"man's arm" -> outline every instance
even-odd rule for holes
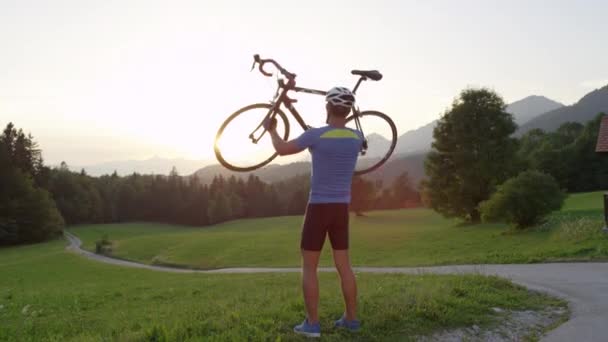
[[[277,122],[275,118],[271,120],[267,119],[264,123],[264,127],[267,129],[271,136],[273,146],[279,155],[289,155],[299,153],[305,149],[313,146],[317,138],[315,132],[311,129],[307,130],[297,138],[289,141],[285,141],[276,131],[276,126]]]
[[[304,150],[304,148],[300,148],[297,144],[295,140],[286,141],[281,138],[276,131],[276,129],[269,130],[272,139],[272,143],[274,147],[278,154],[282,156],[287,155],[295,154],[300,152]]]

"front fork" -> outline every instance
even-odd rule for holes
[[[250,140],[255,144],[261,139],[268,130],[267,129],[263,127],[263,124],[266,119],[268,119],[272,120],[276,115],[276,113],[277,103],[273,103],[272,107],[270,109],[267,114],[257,127],[252,131],[249,135]],[[255,136],[256,132],[262,128],[261,132],[257,138]]]

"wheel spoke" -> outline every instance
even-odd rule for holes
[[[267,164],[276,157],[276,153],[274,149],[270,138],[264,138],[267,131],[263,126],[264,120],[271,111],[275,111],[274,117],[278,116],[277,123],[277,132],[286,139],[288,138],[289,128],[287,119],[284,113],[271,107],[269,104],[257,104],[245,107],[230,116],[221,127],[216,137],[215,151],[218,161],[224,166],[233,171],[251,171]],[[250,131],[251,127],[257,127],[252,131]]]
[[[355,169],[355,174],[362,174],[370,172],[378,168],[388,160],[392,153],[396,145],[397,137],[396,129],[391,119],[383,113],[372,111],[366,111],[350,117],[347,121],[347,127],[353,128],[363,132],[365,138],[363,147]]]

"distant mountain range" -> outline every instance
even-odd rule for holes
[[[118,174],[125,175],[135,172],[144,173],[168,174],[174,165],[181,175],[196,175],[205,183],[210,182],[214,176],[221,174],[226,177],[234,176],[244,178],[253,173],[265,182],[277,182],[301,174],[310,173],[310,161],[304,161],[281,165],[273,164],[251,173],[242,173],[230,171],[212,161],[177,159],[165,159],[156,157],[150,159],[138,161],[137,160],[110,162],[84,167],[87,172],[92,175],[108,174],[116,170]],[[540,128],[546,131],[552,131],[558,128],[562,123],[570,121],[583,123],[592,119],[600,112],[608,112],[608,86],[591,92],[583,97],[575,104],[568,106],[542,96],[533,95],[507,105],[506,111],[514,115],[514,119],[520,127],[516,134],[520,135],[534,128]],[[417,184],[424,176],[424,160],[433,140],[433,130],[438,121],[434,121],[419,128],[405,132],[399,138],[393,157],[380,169],[365,177],[374,180],[381,180],[387,185],[404,170],[408,171],[412,180]],[[371,158],[378,157],[381,151],[384,151],[390,142],[382,136],[372,133],[368,138],[370,147],[366,157]]]
[[[591,92],[582,97],[578,102],[570,106],[565,106],[549,111],[537,116],[521,126],[516,134],[521,135],[533,129],[539,128],[545,131],[554,131],[562,124],[568,122],[575,122],[584,123],[592,119],[601,112],[608,113],[608,85]]]
[[[251,175],[254,175],[258,177],[263,181],[268,183],[277,182],[303,174],[310,173],[310,162],[305,161],[303,162],[296,162],[283,165],[276,164],[272,164],[252,172],[237,172],[231,171],[218,164],[209,165],[202,168],[193,173],[192,176],[197,176],[202,183],[207,184],[211,182],[215,176],[221,175],[227,178],[233,176],[245,179]]]
[[[78,171],[84,168],[88,175],[99,176],[106,174],[111,174],[115,171],[122,176],[131,174],[135,172],[142,174],[159,174],[168,175],[174,165],[180,175],[186,175],[191,174],[203,166],[216,161],[204,160],[190,160],[179,158],[170,159],[155,157],[143,160],[132,160],[114,161],[85,166],[69,166],[72,171]]]
[[[193,176],[197,176],[201,182],[207,184],[211,182],[215,176],[221,175],[226,178],[233,176],[240,178],[245,179],[251,175],[255,175],[263,181],[270,183],[282,181],[298,175],[309,174],[311,167],[310,162],[297,162],[283,165],[271,164],[259,170],[245,173],[241,172],[233,172],[217,164],[204,167],[193,174]],[[404,171],[407,171],[412,182],[417,185],[424,177],[424,160],[426,157],[426,153],[420,153],[418,154],[407,155],[401,154],[392,156],[390,160],[383,166],[377,170],[365,176],[366,179],[375,181],[382,180],[383,184],[388,185]]]
[[[433,130],[437,124],[437,120],[432,122],[414,130],[410,130],[399,136],[396,148],[396,154],[405,154],[418,153],[430,150],[433,139]]]
[[[547,98],[543,96],[532,95],[508,105],[506,109],[507,112],[513,114],[516,124],[520,126],[533,119],[539,115],[556,109],[564,107],[564,105],[560,103]]]
[[[539,115],[555,109],[563,107],[565,105],[542,96],[533,95],[512,103],[507,106],[506,111],[513,114],[515,121],[519,126]],[[399,137],[396,152],[401,154],[406,153],[417,153],[430,150],[433,139],[433,131],[438,121],[436,120],[432,122],[414,130],[407,131]]]

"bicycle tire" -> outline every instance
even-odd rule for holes
[[[263,108],[270,110],[273,106],[271,104],[263,103],[259,103],[246,106],[236,111],[227,118],[220,127],[216,135],[214,146],[215,155],[221,165],[232,171],[241,172],[246,172],[258,169],[266,165],[278,156],[276,152],[268,158],[260,163],[250,166],[242,167],[233,165],[224,159],[218,145],[221,136],[228,124],[238,116],[252,109]],[[282,119],[285,129],[283,140],[287,140],[289,135],[289,122],[284,112],[278,108],[275,110],[276,116],[278,116]]]
[[[390,157],[394,151],[397,143],[397,130],[395,125],[391,118],[387,115],[381,112],[377,111],[363,111],[358,114],[359,117],[371,116],[375,116],[380,118],[387,122],[391,129],[392,137],[390,146],[386,154],[376,163],[371,166],[366,168],[362,170],[355,171],[353,175],[362,175],[373,171],[377,169],[385,163]],[[355,118],[354,114],[347,118],[346,122],[347,124]],[[365,131],[365,126],[361,128]]]

